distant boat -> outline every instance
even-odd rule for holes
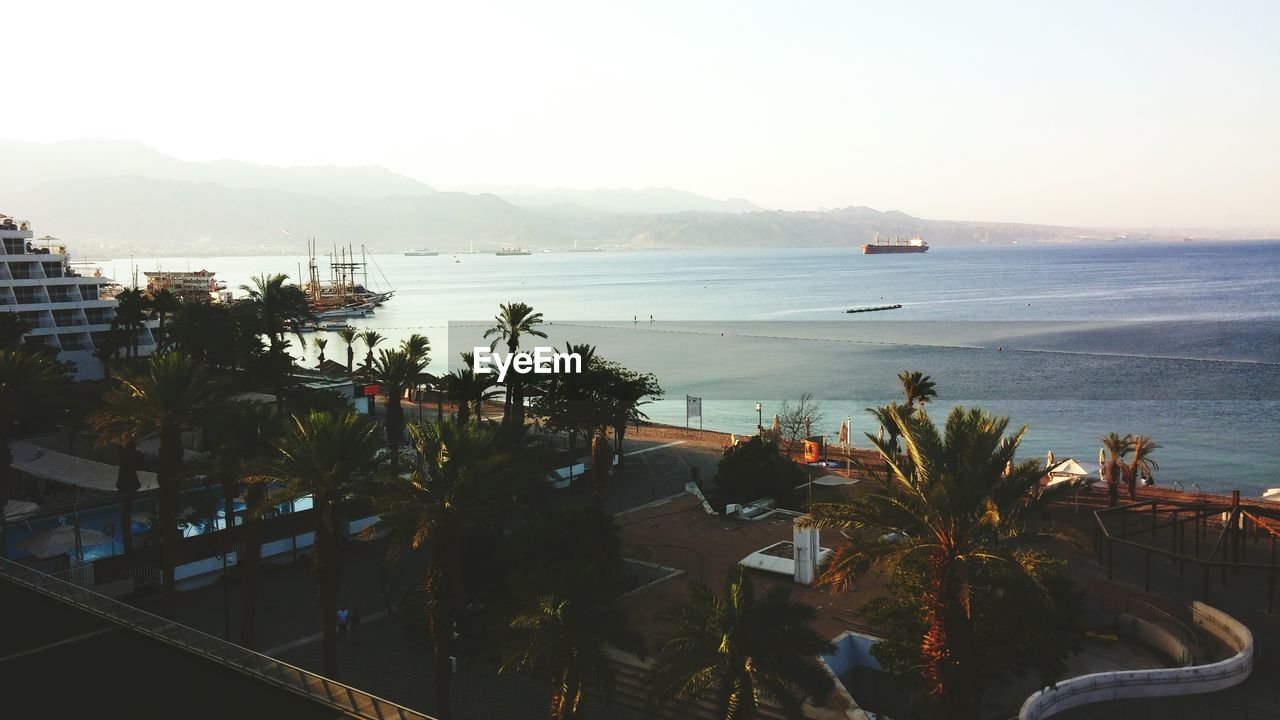
[[[595,247],[580,247],[577,240],[575,240],[574,245],[568,251],[577,253],[582,252],[603,252],[603,248],[597,246]]]
[[[427,256],[429,257],[438,256],[439,252],[429,249],[423,248],[421,249],[411,249],[404,252],[403,255],[412,257],[417,256]]]
[[[895,237],[891,240],[881,238],[878,233],[873,243],[862,244],[861,248],[864,255],[881,254],[914,254],[927,252],[929,248],[928,244],[919,236],[909,239]]]
[[[531,255],[531,251],[527,247],[523,248],[517,246],[505,245],[495,253],[496,256],[510,256]]]

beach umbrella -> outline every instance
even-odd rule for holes
[[[63,525],[35,535],[19,544],[23,549],[40,559],[47,559],[68,553],[76,549],[76,528],[69,525]],[[87,547],[113,543],[113,538],[95,530],[80,528],[79,533],[81,547]]]
[[[22,500],[11,499],[4,504],[4,517],[8,520],[16,520],[34,513],[40,509],[36,503]]]
[[[1100,448],[1098,459],[1099,467],[1099,477],[1101,482],[1104,482],[1108,479],[1104,476],[1105,460],[1105,448]]]
[[[772,427],[772,431],[776,439],[780,435],[781,431],[780,416],[776,414],[773,416]]]
[[[1052,450],[1047,452],[1046,463],[1046,467],[1051,468],[1054,464],[1055,459],[1054,454]]]

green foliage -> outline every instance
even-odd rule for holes
[[[643,639],[632,629],[629,617],[610,603],[589,604],[552,595],[543,595],[529,609],[513,618],[509,626],[522,640],[501,670],[516,669],[550,677],[553,685],[549,716],[553,720],[567,720],[579,717],[579,708],[586,689],[591,688],[609,692],[617,681],[608,652],[610,647],[644,655]]]
[[[716,703],[718,719],[744,720],[756,717],[761,698],[777,703],[786,718],[802,718],[802,702],[811,698],[821,704],[834,686],[817,655],[833,652],[835,647],[810,626],[817,614],[812,606],[790,600],[790,587],[774,584],[763,597],[757,597],[751,578],[743,566],[734,566],[721,597],[700,583],[693,584],[688,601],[662,611],[658,617],[672,629],[672,635],[662,643],[649,678],[658,705],[674,699],[694,700],[709,699]]]
[[[1043,472],[1037,461],[1014,462],[1025,427],[1007,435],[1009,421],[976,408],[954,408],[941,431],[922,409],[906,414],[891,404],[882,415],[904,441],[905,457],[891,441],[873,438],[884,464],[863,468],[879,486],[849,503],[814,504],[801,526],[859,531],[858,541],[841,547],[823,566],[819,581],[836,589],[847,589],[876,567],[893,573],[898,593],[919,595],[925,629],[902,622],[892,628],[891,644],[917,644],[922,681],[945,717],[972,717],[991,676],[973,617],[992,611],[983,604],[1013,583],[1039,598],[1038,608],[1052,607],[1053,595],[1046,583],[1054,565],[1043,549],[1056,542],[1079,542],[1075,532],[1041,521],[1048,504],[1076,489],[1071,482],[1044,489],[1038,483]],[[1049,656],[1056,656],[1061,646],[1041,648]]]
[[[611,516],[596,507],[589,506],[579,510],[569,512],[557,511],[538,516],[534,522],[519,529],[511,539],[511,548],[515,557],[512,567],[510,583],[513,594],[532,600],[541,595],[553,595],[595,604],[616,593],[622,561],[621,556],[622,543],[620,530]]]
[[[1050,684],[1066,670],[1065,658],[1078,648],[1080,634],[1074,625],[1082,610],[1077,587],[1060,572],[1064,563],[1056,562],[1044,565],[1039,580],[1043,590],[997,565],[977,568],[971,592],[968,636],[973,640],[971,661],[981,668],[984,688],[1032,671],[1043,684]],[[910,680],[926,690],[919,669],[924,663],[920,640],[928,631],[928,570],[925,557],[915,557],[898,566],[886,593],[868,603],[859,612],[869,623],[883,632],[884,638],[871,651],[885,669]]]
[[[22,321],[17,312],[0,311],[0,350],[15,350],[21,345],[22,339],[30,329],[26,323]]]
[[[745,504],[766,497],[773,497],[781,504],[790,504],[794,488],[803,483],[806,477],[803,470],[781,453],[776,443],[763,441],[759,436],[753,436],[727,449],[717,465],[712,495],[716,508],[729,503]]]

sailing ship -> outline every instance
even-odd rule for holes
[[[310,240],[309,245],[309,279],[304,288],[312,313],[320,319],[363,317],[394,296],[394,289],[383,290],[370,288],[368,269],[371,259],[363,245],[358,261],[352,247],[340,248],[334,247],[329,259],[330,279],[326,282],[321,280],[317,262],[315,240]],[[383,282],[389,284],[378,267]],[[376,260],[373,264],[377,269]]]

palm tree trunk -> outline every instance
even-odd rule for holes
[[[619,469],[621,469],[624,463],[623,443],[626,430],[626,424],[625,421],[614,426],[616,455]]]
[[[354,350],[351,344],[348,344],[347,349],[347,372],[349,375],[353,373],[354,354]]]
[[[330,502],[317,500],[313,509],[315,514],[314,539],[315,544],[313,561],[317,579],[320,619],[323,642],[323,662],[325,675],[332,678],[336,676],[338,664],[337,629],[337,596],[341,578],[340,574],[338,540],[330,526],[336,521]]]
[[[393,452],[398,450],[404,439],[404,416],[402,404],[403,389],[392,387],[387,387],[388,395],[386,430],[387,442]]]
[[[720,720],[727,720],[734,712],[735,706],[740,698],[741,694],[736,693],[733,680],[730,674],[726,673],[726,675],[722,681],[718,692],[717,705],[717,718]]]
[[[437,699],[436,714],[440,720],[451,720],[451,682],[452,668],[451,663],[452,619],[449,607],[451,602],[448,591],[447,574],[440,566],[441,558],[433,558],[432,568],[428,570],[427,589],[429,601],[429,624],[433,646],[433,673]],[[434,549],[438,542],[433,547],[432,555],[438,555],[440,551]]]
[[[971,691],[971,683],[965,682],[962,665],[958,658],[963,655],[965,618],[961,607],[948,592],[948,577],[951,559],[942,555],[934,555],[930,560],[932,577],[926,618],[928,629],[922,641],[921,652],[925,662],[925,677],[929,694],[938,706],[942,717],[958,720],[970,720],[976,717],[976,703]]]
[[[10,426],[10,419],[6,409],[0,409],[0,556],[3,556],[6,550],[7,529],[4,508],[10,498],[12,470],[11,464],[13,460],[8,441],[8,433]]]
[[[255,484],[250,486],[246,492],[246,503],[248,507],[242,528],[243,547],[238,563],[242,584],[242,602],[240,644],[251,649],[256,646],[256,602],[258,579],[258,568],[261,552],[260,520],[253,511],[262,500],[265,490],[259,485]]]
[[[172,618],[176,601],[175,571],[181,538],[177,525],[180,499],[180,477],[183,455],[179,425],[171,423],[163,427],[160,434],[159,462],[157,469],[157,482],[159,486],[160,506],[160,524],[162,579],[162,607],[165,615]]]

